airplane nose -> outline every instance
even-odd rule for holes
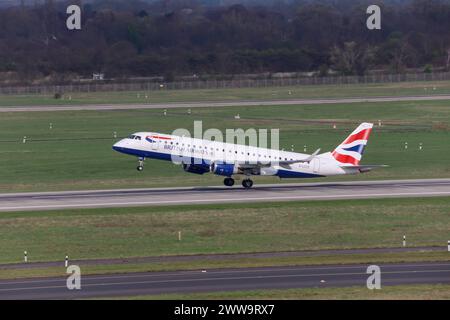
[[[120,141],[116,143],[112,146],[112,149],[116,151],[121,152],[122,148],[123,150],[122,141]]]

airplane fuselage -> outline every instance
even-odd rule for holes
[[[277,176],[281,178],[312,178],[328,176],[360,173],[357,169],[342,167],[329,152],[317,155],[307,162],[301,162],[310,155],[306,154],[221,142],[150,132],[138,132],[116,143],[112,148],[116,151],[141,158],[160,159],[182,164],[185,171],[200,174],[212,172],[218,175],[229,177],[243,175]],[[290,162],[285,166],[283,162]]]

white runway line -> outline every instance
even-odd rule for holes
[[[75,204],[38,205],[5,207],[0,208],[0,211],[15,210],[44,209],[67,208],[88,208],[101,207],[124,206],[132,206],[164,204],[181,204],[204,203],[223,203],[239,201],[246,201],[250,202],[259,201],[297,200],[338,199],[374,198],[385,197],[432,196],[437,196],[450,195],[450,191],[445,191],[441,192],[424,192],[378,193],[356,194],[348,194],[300,196],[280,196],[252,197],[230,198],[211,199],[175,200],[136,201],[120,202],[93,203]]]

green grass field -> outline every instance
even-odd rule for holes
[[[369,103],[323,105],[211,108],[194,109],[190,116],[185,109],[171,109],[165,117],[160,110],[82,111],[20,113],[1,113],[0,118],[0,192],[38,191],[134,187],[187,186],[221,184],[223,179],[209,174],[200,176],[183,172],[181,167],[168,162],[147,159],[145,171],[140,173],[135,170],[137,159],[114,152],[110,146],[120,138],[136,131],[153,131],[169,133],[178,128],[192,129],[194,120],[203,120],[203,129],[217,128],[225,132],[225,128],[280,128],[280,146],[288,151],[293,144],[296,151],[303,152],[305,144],[310,154],[319,147],[324,152],[332,150],[362,121],[383,122],[381,127],[374,127],[362,164],[387,164],[391,167],[363,175],[338,178],[346,180],[369,179],[436,178],[450,177],[450,110],[448,101]],[[278,182],[277,178],[256,178],[256,183],[267,182]],[[233,118],[238,112],[241,117],[240,121]],[[24,136],[28,137],[26,143],[21,143]],[[419,143],[423,143],[423,150],[419,151]],[[113,132],[117,132],[118,138],[113,139]],[[333,123],[337,123],[337,129],[332,128]],[[408,149],[403,148],[408,141]]]
[[[154,295],[115,298],[119,299],[146,300],[213,300],[217,299],[226,300],[239,300],[243,299],[254,300],[269,300],[273,299],[292,300],[315,300],[319,299],[330,300],[390,300],[394,299],[411,300],[446,300],[450,299],[450,285],[402,285],[400,286],[384,286],[379,290],[369,290],[363,287],[323,288],[293,289],[275,290],[236,291],[226,292],[203,293],[185,294],[176,294]]]
[[[367,97],[386,96],[423,95],[450,94],[450,81],[436,81],[434,82],[413,82],[348,85],[319,85],[284,87],[250,88],[222,89],[169,90],[130,92],[104,92],[82,93],[68,93],[64,95],[64,99],[54,99],[52,95],[33,94],[29,95],[0,95],[0,106],[18,106],[51,105],[92,104],[156,103],[161,102],[222,101],[255,100],[298,99],[319,98]]]
[[[24,249],[28,251],[30,261],[48,261],[59,260],[67,254],[73,259],[110,258],[187,254],[258,252],[336,248],[395,247],[401,246],[402,236],[406,233],[409,246],[445,246],[448,239],[448,226],[450,222],[450,197],[437,198],[361,200],[248,204],[244,207],[240,204],[157,207],[122,208],[33,212],[23,212],[1,213],[0,218],[0,263],[22,262]],[[182,240],[178,242],[178,231],[182,231]]]

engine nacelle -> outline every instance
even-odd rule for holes
[[[238,173],[238,170],[234,164],[215,164],[213,163],[212,162],[210,171],[217,175],[225,176],[229,177],[234,174]]]
[[[198,174],[202,174],[206,173],[210,171],[210,167],[208,165],[192,164],[187,164],[183,163],[183,170],[190,173]]]

